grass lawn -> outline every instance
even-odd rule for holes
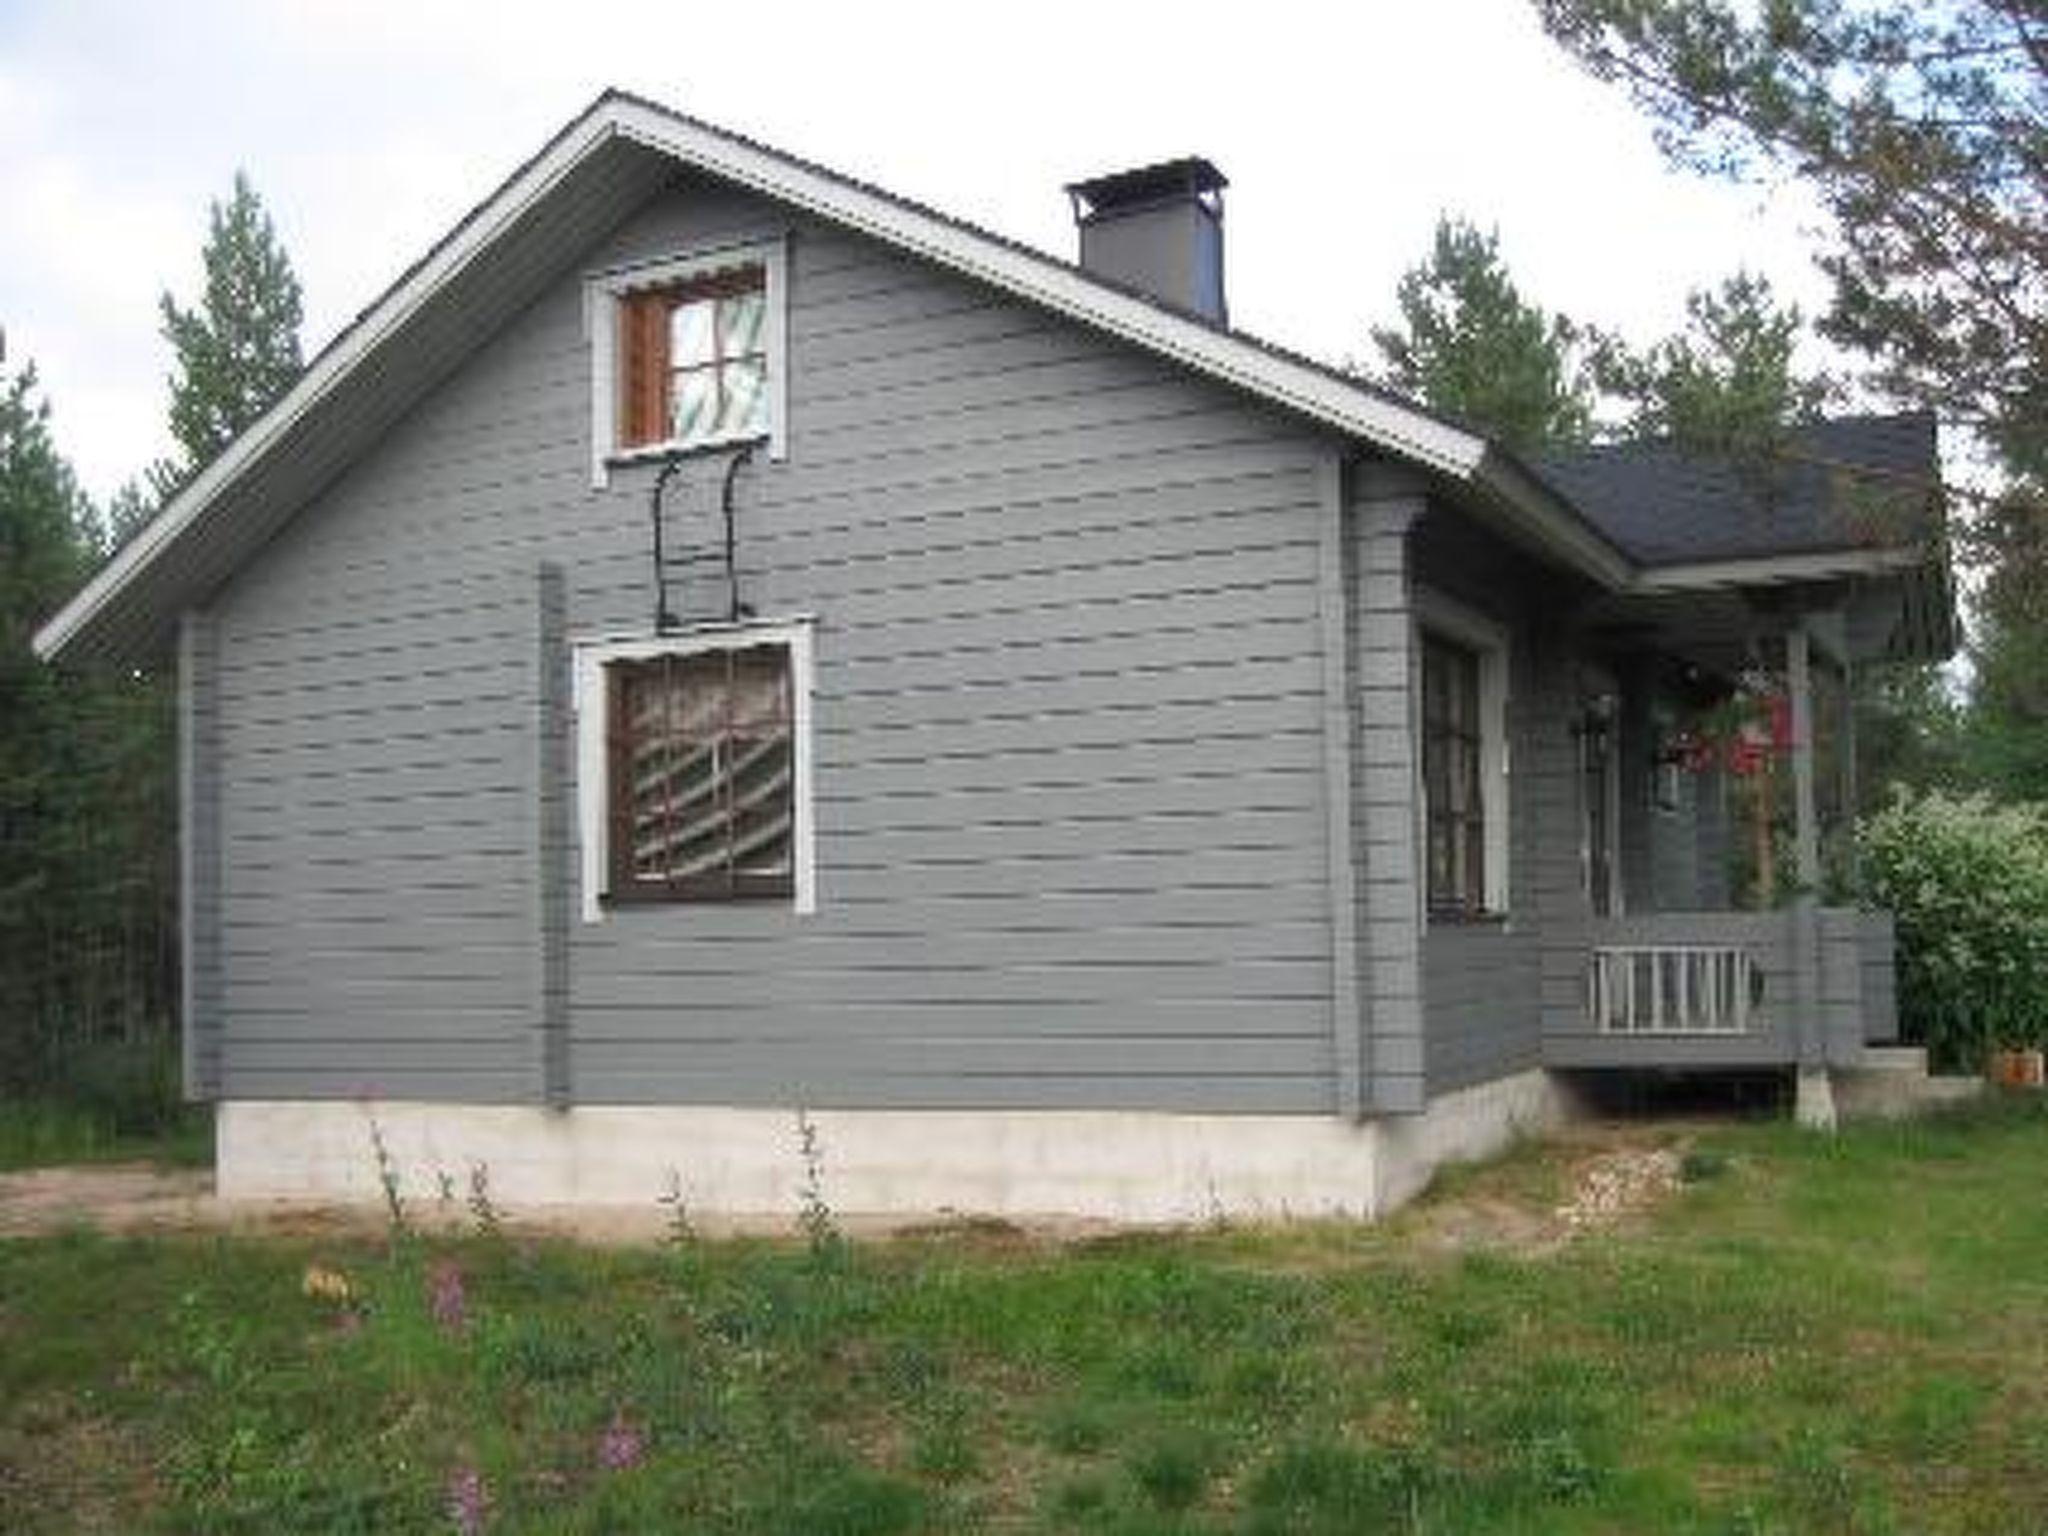
[[[1760,1124],[1687,1132],[1686,1183],[1653,1213],[1556,1244],[1475,1241],[1473,1213],[1523,1213],[1522,1232],[1567,1197],[1582,1151],[1537,1147],[1469,1173],[1383,1228],[1323,1224],[1053,1244],[986,1229],[847,1246],[822,1220],[806,1244],[683,1241],[659,1250],[606,1251],[506,1237],[65,1237],[0,1242],[0,1530],[605,1531],[1882,1532],[2048,1532],[2048,1110],[2006,1103],[1915,1126],[1856,1128],[1830,1140]]]
[[[201,1167],[211,1162],[213,1154],[213,1124],[210,1109],[203,1105],[188,1106],[147,1134],[124,1129],[116,1114],[58,1099],[0,1100],[0,1172],[61,1164],[119,1161],[153,1161],[174,1166]]]

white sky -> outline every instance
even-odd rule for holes
[[[619,85],[1063,255],[1073,248],[1064,182],[1175,155],[1205,153],[1226,172],[1231,316],[1237,324],[1331,361],[1371,356],[1367,326],[1391,317],[1396,279],[1423,254],[1440,210],[1496,225],[1523,291],[1543,305],[1647,339],[1679,325],[1685,291],[1749,265],[1814,314],[1825,291],[1809,260],[1813,214],[1788,194],[1710,183],[1667,170],[1627,100],[1581,75],[1542,35],[1525,0],[1353,0],[1349,3],[954,4],[575,0],[486,4],[372,0],[0,0],[0,308],[9,370],[33,359],[52,402],[57,441],[100,497],[166,449],[168,347],[158,335],[158,293],[195,297],[207,206],[244,166],[269,207],[305,289],[308,356],[605,85]]]

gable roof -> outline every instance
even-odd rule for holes
[[[277,403],[207,466],[33,638],[39,656],[137,657],[161,644],[180,609],[199,600],[460,362],[490,324],[538,296],[590,228],[646,199],[680,164],[747,188],[1119,337],[1460,486],[1565,563],[1610,587],[1630,580],[1633,565],[1614,541],[1484,436],[1346,374],[1167,306],[943,214],[633,96],[614,91],[600,96],[345,329]]]
[[[1611,536],[1636,562],[1651,567],[1849,552],[1905,554],[1917,551],[1937,524],[1939,477],[1935,418],[1927,413],[1841,417],[1798,428],[1769,465],[1746,465],[1732,455],[1692,452],[1668,441],[1616,444],[1542,457],[1537,472]]]

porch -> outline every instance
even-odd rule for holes
[[[1827,903],[1823,892],[1856,888],[1853,826],[1861,799],[1853,696],[1859,667],[1944,652],[1948,613],[1915,571],[1910,577],[1865,575],[1832,581],[1680,583],[1603,604],[1587,627],[1588,649],[1605,660],[1612,696],[1580,702],[1578,815],[1581,917],[1549,928],[1543,941],[1542,1056],[1548,1067],[1572,1069],[1848,1069],[1864,1064],[1866,1048],[1898,1039],[1893,921],[1889,914]],[[1665,719],[1658,720],[1660,674],[1698,688],[1695,698],[1744,689],[1771,706],[1769,725],[1726,726],[1719,742],[1685,725],[1682,685],[1665,685]],[[1673,858],[1659,838],[1680,843],[1694,862]],[[1682,796],[1659,779],[1693,778]]]
[[[1896,1037],[1892,921],[1888,914],[1796,903],[1770,912],[1667,912],[1591,920],[1578,932],[1558,935],[1543,946],[1543,1058],[1546,1066],[1571,1069],[1660,1068],[1749,1069],[1801,1064],[1846,1067],[1860,1064],[1866,1046],[1884,1044]]]

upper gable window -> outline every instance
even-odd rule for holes
[[[786,264],[780,242],[726,249],[600,275],[590,282],[589,303],[593,361],[593,484],[603,486],[614,461],[765,441],[772,459],[783,456],[786,364],[785,324]]]

